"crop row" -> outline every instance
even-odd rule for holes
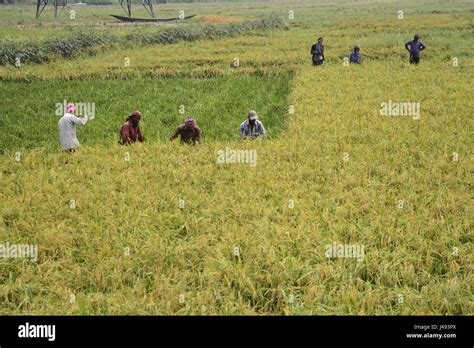
[[[133,42],[139,42],[145,44],[170,44],[182,41],[193,41],[201,39],[211,39],[225,37],[230,37],[240,33],[258,29],[263,30],[276,28],[283,26],[283,19],[276,17],[271,17],[269,18],[261,19],[254,21],[239,23],[233,23],[222,26],[209,25],[203,28],[174,28],[172,29],[159,31],[154,33],[144,34],[140,33],[127,35],[127,39]]]
[[[146,34],[131,34],[122,39],[112,35],[100,35],[94,32],[80,32],[69,37],[65,38],[54,38],[43,43],[31,42],[16,43],[10,42],[5,42],[0,45],[0,65],[5,65],[9,64],[16,65],[26,63],[46,63],[50,61],[52,56],[57,56],[65,58],[71,58],[74,54],[96,46],[123,42],[123,41],[141,44],[170,44],[182,41],[192,41],[202,39],[210,39],[234,36],[234,35],[253,30],[263,30],[281,27],[284,23],[282,19],[277,17],[271,17],[252,21],[245,22],[238,24],[233,23],[221,26],[210,25],[203,28],[181,28],[161,29],[154,33]]]

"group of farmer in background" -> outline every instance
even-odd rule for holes
[[[419,41],[422,35],[415,34],[414,39],[410,41],[405,44],[405,49],[409,51],[410,55],[410,59],[409,60],[411,64],[418,64],[420,61],[420,54],[426,47],[423,43]],[[322,65],[325,60],[324,52],[325,48],[323,42],[323,38],[319,37],[316,43],[312,45],[311,49],[312,61],[314,66]],[[355,45],[352,51],[349,56],[348,63],[358,64],[362,64],[362,58],[360,52],[361,47],[359,45]]]
[[[63,150],[70,152],[74,152],[80,145],[76,133],[76,126],[81,126],[86,124],[90,118],[88,115],[82,118],[76,117],[76,106],[72,103],[66,104],[66,111],[64,116],[58,121],[60,141]],[[119,143],[123,145],[128,145],[137,142],[144,142],[145,138],[140,128],[140,121],[143,115],[138,111],[133,111],[126,119],[119,132]],[[201,139],[201,130],[197,125],[195,119],[191,117],[187,117],[182,124],[177,127],[170,137],[171,142],[179,136],[182,143],[192,144],[195,145],[200,143]],[[252,110],[248,113],[247,119],[240,125],[240,137],[253,139],[265,137],[266,133],[263,123],[258,118],[256,111]]]
[[[73,152],[76,148],[81,147],[76,135],[76,126],[81,126],[86,124],[91,117],[86,116],[82,118],[75,116],[76,110],[75,104],[70,103],[66,105],[66,110],[64,115],[59,121],[60,144],[65,151]],[[143,142],[145,139],[140,127],[140,122],[142,115],[139,111],[135,111],[128,116],[120,130],[120,138],[119,143],[123,145],[128,145],[137,142]],[[197,125],[195,119],[191,117],[187,117],[182,124],[178,126],[170,137],[171,142],[179,136],[182,143],[193,144],[199,144],[201,140],[201,130]],[[240,126],[240,134],[241,138],[261,138],[265,136],[265,129],[256,112],[252,109],[248,114],[247,118]],[[418,64],[420,61],[420,54],[426,47],[423,43],[418,40],[422,37],[416,33],[413,39],[405,44],[405,48],[410,52],[410,64]],[[323,38],[319,37],[317,41],[311,48],[311,52],[313,65],[322,65],[325,59],[324,53],[325,49],[323,42]],[[362,58],[360,52],[361,46],[355,45],[349,56],[349,63],[358,64],[362,64]]]

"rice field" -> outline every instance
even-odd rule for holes
[[[137,315],[473,315],[473,292],[472,111],[474,26],[472,1],[290,1],[169,4],[158,6],[161,17],[171,16],[181,10],[198,15],[189,21],[161,24],[123,24],[108,15],[121,13],[120,5],[78,7],[72,21],[67,10],[56,21],[50,10],[35,20],[33,5],[0,6],[0,51],[6,47],[28,47],[28,41],[42,47],[51,40],[81,37],[87,33],[96,37],[116,37],[116,41],[82,46],[66,56],[45,50],[46,61],[0,64],[1,115],[0,120],[0,257],[0,314]],[[77,131],[82,148],[73,154],[60,151],[56,107],[65,100],[95,104],[95,118]],[[126,147],[118,145],[118,131],[127,114],[135,110],[142,110],[145,142]],[[194,116],[203,132],[202,144],[193,147],[169,141],[168,136],[187,114]],[[250,109],[256,109],[269,134],[261,141],[240,140],[238,129]],[[164,44],[135,39],[171,33],[209,32],[209,27],[227,34],[213,37],[191,37]],[[418,66],[410,65],[403,46],[418,32],[427,47]],[[38,246],[37,259],[7,256],[1,247],[8,243]],[[418,115],[381,114],[382,103],[419,105]],[[326,62],[320,67],[311,66],[310,47],[320,35],[324,37]],[[278,17],[280,25],[242,31],[228,28]],[[219,161],[219,154],[252,151],[255,161]],[[344,64],[355,43],[361,44],[362,66]],[[137,6],[136,17],[147,15]]]

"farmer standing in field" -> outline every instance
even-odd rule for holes
[[[75,104],[69,102],[66,106],[66,111],[62,118],[58,121],[60,143],[64,151],[73,152],[81,146],[77,138],[76,133],[76,125],[84,126],[88,121],[94,117],[85,115],[82,119],[75,116],[76,108]]]
[[[240,134],[241,138],[262,138],[265,136],[266,132],[262,122],[258,120],[258,116],[255,110],[251,110],[248,114],[248,119],[243,122],[240,126]]]
[[[123,145],[127,145],[133,143],[137,141],[143,142],[145,140],[143,135],[140,130],[139,123],[141,118],[141,114],[139,111],[135,111],[129,116],[127,118],[120,131],[120,139],[119,143]]]
[[[418,64],[420,60],[420,52],[426,48],[426,46],[421,42],[419,40],[421,37],[421,35],[415,34],[413,40],[408,42],[405,44],[405,48],[410,52],[410,63],[413,64]]]
[[[313,65],[322,65],[325,59],[324,55],[324,51],[323,38],[319,37],[317,41],[311,48],[312,59]]]
[[[360,47],[359,45],[355,45],[353,48],[353,50],[350,55],[349,58],[349,62],[352,63],[357,64],[361,64],[362,61],[360,53]]]
[[[197,125],[195,120],[191,117],[187,117],[184,122],[184,123],[177,127],[169,139],[172,141],[179,136],[180,136],[182,143],[186,143],[195,145],[200,143],[200,138],[201,130]]]

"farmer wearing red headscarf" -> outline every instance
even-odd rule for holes
[[[144,137],[140,129],[139,124],[141,117],[141,113],[138,111],[136,111],[126,118],[125,122],[120,131],[120,140],[119,142],[123,145],[127,145],[133,143],[137,141],[144,142]]]
[[[192,144],[200,144],[200,134],[201,132],[195,121],[192,117],[187,117],[184,122],[184,123],[177,127],[173,134],[171,135],[170,139],[171,141],[180,136],[181,138],[181,142]]]

